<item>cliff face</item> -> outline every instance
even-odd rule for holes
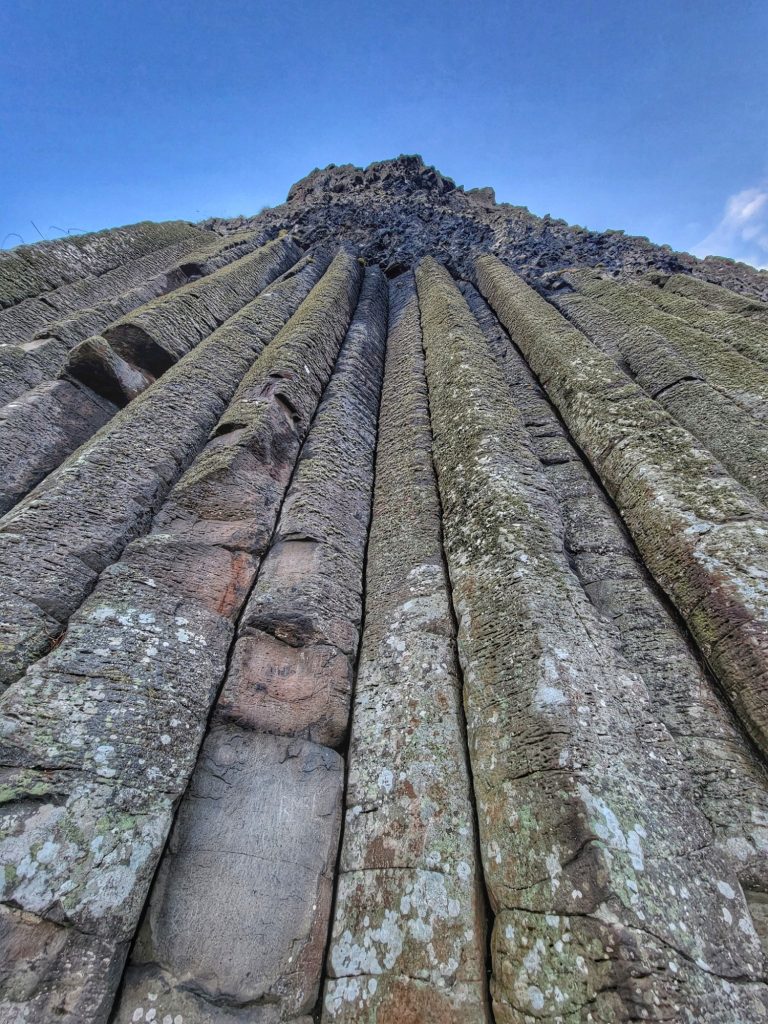
[[[722,260],[698,260],[616,233],[598,235],[495,202],[490,189],[466,193],[414,156],[370,166],[317,170],[291,189],[286,204],[245,221],[135,226],[13,251],[0,259],[0,702],[1,1022],[176,1024],[491,1024],[662,1021],[749,1023],[768,1019],[768,315],[766,274]]]

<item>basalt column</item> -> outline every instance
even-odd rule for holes
[[[183,800],[129,966],[116,1023],[144,1021],[153,1009],[159,1019],[181,1015],[187,1024],[268,1024],[286,1020],[307,1022],[317,1000],[327,937],[342,808],[343,760],[333,748],[344,740],[361,609],[363,564],[370,506],[376,424],[386,323],[386,286],[381,272],[371,268],[366,274],[356,312],[291,481],[270,548],[245,611],[224,686],[189,789]]]
[[[694,804],[683,761],[666,729],[654,718],[644,683],[618,652],[563,554],[559,510],[481,331],[447,272],[432,260],[424,260],[417,273],[425,341],[436,466],[443,508],[446,550],[458,623],[458,646],[464,672],[468,740],[476,795],[484,874],[495,916],[492,944],[494,1013],[497,1024],[592,1019],[607,1022],[674,1019],[711,1022],[759,1020],[768,1010],[768,991],[762,983],[762,950],[733,870],[712,842],[710,826]]]
[[[745,403],[745,392],[740,389],[727,391],[704,372],[674,344],[674,335],[647,324],[642,318],[622,317],[590,294],[558,293],[553,300],[557,307],[602,350],[619,361],[623,368],[680,424],[707,446],[737,480],[764,502],[768,499],[768,423],[755,406]],[[738,357],[744,365],[745,382],[758,373],[765,378],[765,369],[755,364],[750,368],[748,360]]]
[[[455,657],[455,639],[441,545],[440,511],[431,459],[431,438],[418,308],[412,275],[407,274],[391,285],[389,334],[376,465],[376,484],[366,575],[366,616],[354,703],[343,842],[322,1020],[352,1024],[405,1024],[426,1021],[442,1024],[480,1024],[487,1020],[485,985],[485,930],[475,850],[475,831],[462,728],[461,689]]]
[[[223,344],[228,327],[216,330],[69,458],[43,485],[0,520],[0,642],[4,657],[0,667],[0,684],[9,683],[50,647],[72,613],[92,589],[101,570],[114,561],[132,538],[145,531],[160,503],[203,444],[265,339],[256,329],[241,331],[242,325],[282,301],[267,294],[257,307],[251,303],[229,324],[234,327],[234,344]],[[265,255],[267,282],[276,276],[266,268],[284,270],[296,254],[294,243],[271,243]]]
[[[712,825],[716,842],[732,863],[744,888],[757,926],[761,927],[764,945],[768,937],[763,909],[768,891],[768,777],[763,764],[704,667],[700,657],[648,573],[617,512],[569,436],[567,430],[521,356],[480,295],[466,283],[461,289],[497,360],[562,517],[561,543],[586,595],[599,613],[617,648],[646,684],[654,714],[666,725],[683,757],[693,786],[694,799]]]
[[[479,286],[561,414],[573,438],[586,454],[623,517],[649,570],[675,604],[747,729],[763,752],[768,751],[768,510],[728,474],[719,462],[621,370],[619,366],[499,260],[484,256],[476,261]]]
[[[66,357],[58,379],[40,384],[0,411],[0,514],[8,510],[122,407],[138,395],[184,354],[236,313],[301,256],[296,245],[267,246],[256,253],[187,286],[140,307],[135,313],[106,328],[105,337],[92,337],[75,346]]]
[[[298,451],[331,372],[357,296],[362,270],[353,255],[340,254],[288,323],[278,330],[321,269],[310,265],[240,315],[240,323],[218,331],[218,350],[259,351],[270,334],[274,337],[248,371],[210,441],[170,493],[147,535],[134,541],[101,577],[93,593],[72,617],[61,643],[8,689],[1,702],[4,816],[0,836],[0,862],[4,865],[1,935],[13,954],[3,981],[0,1016],[3,1023],[99,1024],[107,1018],[129,943],[133,935],[171,822],[173,810],[191,775],[212,702],[225,674],[235,623],[269,540]]]

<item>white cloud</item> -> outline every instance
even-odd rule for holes
[[[748,263],[762,269],[768,268],[768,182],[754,187],[745,189],[728,197],[722,218],[712,231],[693,248],[693,253],[698,256],[715,255],[728,257]]]

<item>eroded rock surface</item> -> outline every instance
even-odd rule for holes
[[[0,253],[0,541],[0,1024],[615,1024],[620,1021],[745,1024],[768,1021],[768,610],[768,274],[720,259],[699,260],[615,231],[598,234],[498,202],[492,188],[463,189],[413,156],[362,167],[326,167],[295,184],[285,204],[251,218],[136,226]]]
[[[343,845],[323,1011],[323,1021],[382,1022],[400,1018],[456,1024],[487,1021],[484,967],[485,932],[470,789],[462,732],[461,690],[440,529],[440,506],[431,462],[431,434],[418,305],[412,275],[405,275],[391,289],[390,324],[376,466],[376,484],[366,580],[366,621],[354,703]]]

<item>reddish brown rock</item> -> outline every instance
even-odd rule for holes
[[[363,564],[370,511],[376,422],[386,326],[386,286],[379,270],[369,270],[332,378],[304,446],[281,513],[273,542],[242,619],[228,679],[219,701],[218,712],[252,728],[287,735],[301,735],[332,747],[339,745],[347,733],[351,690],[361,617]]]

